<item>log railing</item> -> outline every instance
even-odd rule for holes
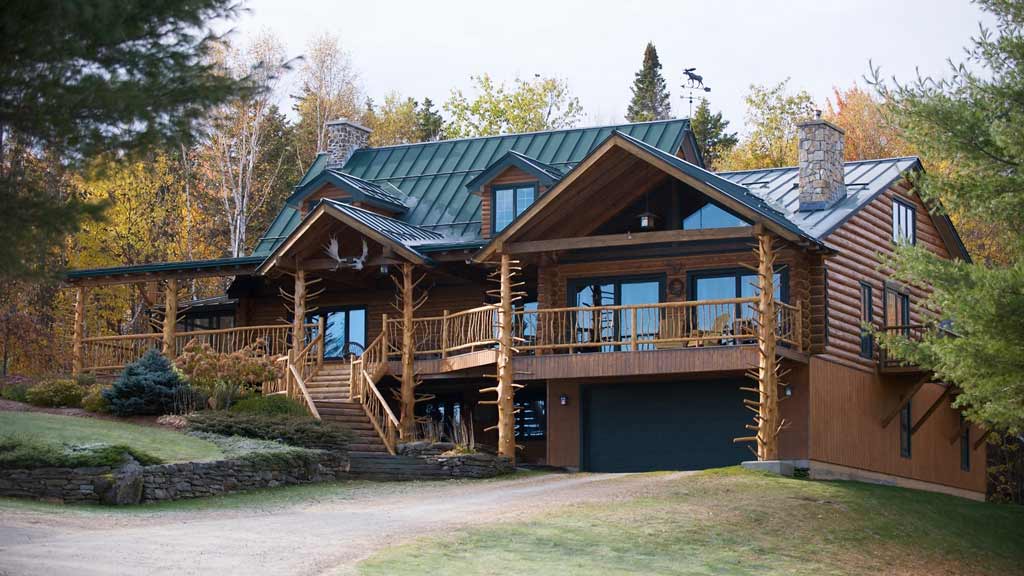
[[[259,342],[264,354],[271,357],[286,356],[290,346],[289,337],[292,325],[270,325],[242,326],[224,329],[177,332],[174,336],[174,357],[179,356],[188,343],[195,340],[208,344],[218,353],[231,353]],[[163,335],[159,333],[136,334],[91,337],[82,339],[83,371],[100,372],[121,370],[126,365],[139,359],[149,349],[161,350]],[[318,324],[305,324],[305,341],[311,341]]]
[[[289,397],[304,403],[311,415],[317,419],[321,419],[319,412],[305,384],[311,380],[322,365],[322,353],[324,341],[324,335],[321,331],[299,352],[290,351],[288,356],[287,371],[284,376],[285,382],[285,388]]]
[[[351,366],[350,387],[350,399],[359,402],[389,452],[394,455],[399,436],[399,422],[376,385],[376,381],[387,369],[386,333],[380,335],[366,347],[362,356],[354,359]]]
[[[746,344],[753,344],[756,340],[756,297],[713,300],[670,302],[634,305],[568,307],[531,310],[518,310],[513,313],[513,326],[516,348],[522,352],[545,353],[588,351],[629,351]],[[777,302],[777,322],[776,333],[781,341],[802,350],[800,307]]]
[[[416,356],[444,356],[474,351],[483,348],[493,347],[497,338],[497,305],[485,305],[480,307],[439,316],[416,318],[413,322],[413,338]],[[388,319],[385,333],[387,338],[388,356],[393,358],[401,355],[403,322],[401,319]]]

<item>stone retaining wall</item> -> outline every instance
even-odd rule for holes
[[[487,478],[513,472],[514,468],[508,459],[488,452],[479,452],[467,454],[454,454],[450,452],[456,447],[449,443],[432,443],[424,441],[398,445],[397,450],[399,457],[416,460],[421,464],[415,467],[418,476],[437,478]]]
[[[133,462],[120,467],[66,468],[46,468],[30,470],[0,470],[0,496],[23,497],[73,503],[129,504],[191,498],[285,485],[330,481],[347,477],[349,469],[349,457],[344,453],[322,452],[316,462],[297,459],[268,460],[261,462],[234,460],[141,466]]]

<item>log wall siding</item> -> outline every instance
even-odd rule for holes
[[[874,324],[879,327],[884,326],[884,287],[892,272],[887,269],[879,270],[877,254],[893,254],[892,231],[892,204],[895,196],[916,206],[916,243],[948,259],[949,254],[919,196],[901,183],[897,183],[872,201],[830,235],[826,241],[837,248],[840,253],[826,258],[825,265],[828,271],[828,344],[824,347],[824,319],[820,323],[820,332],[814,331],[811,340],[832,358],[863,369],[874,370],[876,359],[866,359],[860,355],[860,324],[861,320],[860,281],[866,282],[872,287],[873,315]],[[822,276],[812,279],[812,311],[825,310],[824,272]],[[918,288],[910,286],[911,324],[924,321],[919,304],[926,293]],[[812,274],[817,276],[819,270],[812,268]],[[813,322],[814,329],[819,327],[819,322]]]
[[[972,447],[980,432],[975,426],[971,431],[970,471],[962,471],[960,467],[960,441],[949,442],[959,428],[959,414],[946,400],[912,437],[911,458],[901,458],[899,447],[899,420],[895,417],[886,428],[881,428],[881,419],[897,395],[891,382],[882,381],[878,375],[848,366],[818,356],[812,358],[810,364],[810,459],[818,461],[945,485],[983,493],[986,489],[986,446]],[[927,384],[912,398],[912,420],[915,424],[942,391],[941,385]]]
[[[365,307],[367,311],[366,325],[367,339],[363,344],[367,344],[380,334],[383,313],[392,318],[399,317],[400,313],[392,305],[395,301],[395,291],[392,286],[382,290],[365,291],[343,290],[329,290],[306,306],[324,309],[334,307]],[[430,296],[428,300],[416,313],[416,317],[439,316],[446,310],[453,312],[477,307],[486,301],[485,288],[469,285],[436,286],[429,291]],[[279,295],[255,298],[243,298],[240,302],[248,312],[246,320],[246,325],[274,324],[286,322],[289,313],[284,301]],[[420,274],[417,270],[415,278]]]
[[[477,193],[481,195],[481,237],[485,239],[492,237],[492,193],[494,186],[500,186],[512,184],[524,184],[537,183],[537,177],[513,166],[504,170],[486,184]],[[535,200],[548,189],[538,184],[538,188],[535,194]]]

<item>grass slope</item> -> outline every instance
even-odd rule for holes
[[[223,458],[223,452],[213,443],[169,430],[90,418],[23,412],[0,412],[0,435],[10,435],[30,438],[54,445],[67,444],[78,445],[94,443],[105,443],[129,446],[156,457],[165,462],[207,461]]]
[[[724,469],[671,480],[652,493],[606,503],[550,512],[535,520],[468,529],[446,537],[426,539],[384,550],[360,564],[361,574],[528,574],[532,575],[711,574],[749,575],[776,574],[930,574],[1024,574],[1024,508],[975,502],[944,495],[849,482],[817,482],[780,478],[734,469]]]

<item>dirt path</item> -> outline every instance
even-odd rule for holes
[[[356,563],[378,549],[420,536],[440,534],[476,523],[520,519],[577,503],[632,498],[649,492],[684,473],[656,475],[555,474],[516,479],[473,482],[353,483],[318,501],[296,503],[262,510],[249,508],[214,510],[156,512],[149,514],[98,511],[50,512],[0,509],[0,574],[220,574],[351,574]]]

